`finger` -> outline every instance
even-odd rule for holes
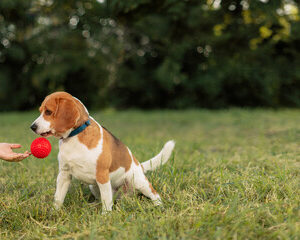
[[[23,147],[19,144],[9,144],[12,149],[20,148]]]
[[[17,162],[22,160],[30,156],[27,154],[17,154],[16,156],[15,154],[12,160],[12,161]]]
[[[11,154],[6,157],[11,160],[16,158],[20,156],[20,153],[13,153],[15,152],[11,153]]]
[[[29,157],[30,155],[31,154],[24,152],[26,153],[21,153],[17,155],[20,157]]]
[[[28,155],[30,154],[23,153],[25,154],[21,153],[14,153],[12,154],[8,157],[10,160],[23,159],[30,156]]]
[[[18,156],[15,154],[11,154],[7,156],[4,156],[6,157],[2,159],[4,160],[9,161],[11,162],[14,162],[16,158],[17,160]]]
[[[28,151],[25,151],[24,155],[25,154],[31,155],[32,153]]]

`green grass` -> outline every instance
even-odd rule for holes
[[[115,202],[113,213],[101,216],[101,202],[95,202],[87,186],[74,179],[61,211],[55,211],[52,206],[58,168],[57,160],[58,144],[56,139],[51,139],[53,150],[48,159],[40,160],[31,157],[20,163],[11,163],[0,161],[0,239],[299,239],[300,217],[299,165],[300,155],[300,110],[248,110],[232,109],[221,111],[192,110],[188,111],[153,111],[149,112],[131,111],[116,112],[112,111],[98,112],[91,115],[128,145],[139,161],[145,161],[159,152],[165,142],[170,139],[177,140],[175,151],[170,160],[165,166],[147,175],[156,189],[161,195],[164,203],[163,207],[154,207],[150,200],[140,195],[126,196]],[[36,136],[29,129],[30,123],[38,116],[38,112],[0,114],[0,142],[15,142],[23,144],[25,149],[29,149],[30,143]]]

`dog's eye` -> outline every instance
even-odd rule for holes
[[[49,115],[48,116],[52,114],[52,111],[48,110],[46,110],[45,113],[45,115]]]

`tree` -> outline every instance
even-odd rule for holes
[[[27,109],[38,105],[48,93],[59,90],[65,90],[75,95],[84,101],[88,107],[99,107],[112,106],[116,107],[167,108],[206,107],[215,108],[231,106],[300,106],[299,37],[299,9],[295,2],[288,0],[261,1],[235,0],[209,0],[205,1],[191,0],[164,0],[160,1],[140,0],[119,1],[115,0],[100,1],[86,0],[57,1],[47,0],[1,0],[0,5],[0,110]],[[5,100],[15,96],[9,103]]]

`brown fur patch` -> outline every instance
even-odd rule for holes
[[[149,181],[145,175],[146,182],[147,181],[149,184],[149,188],[150,186],[151,191],[153,194],[157,194],[156,190],[154,189],[152,185]]]
[[[112,172],[116,170],[120,167],[124,167],[127,172],[130,168],[132,161],[127,148],[121,141],[116,138],[104,128],[103,127],[104,139],[105,142],[108,146],[110,153],[111,151],[112,162],[109,171]]]
[[[97,160],[96,169],[96,181],[102,184],[108,182],[109,180],[109,169],[111,165],[112,161],[112,158],[111,153],[109,149],[109,145],[107,141],[107,137],[104,133],[103,135],[103,141],[102,152],[100,155]]]
[[[51,121],[50,122],[50,127],[55,130],[58,134],[62,134],[66,132],[68,130],[74,127],[75,129],[79,118],[80,117],[79,112],[75,106],[75,104],[72,99],[67,99],[59,98],[61,99],[56,99],[57,103],[57,106],[58,110],[57,110],[53,120]]]
[[[108,170],[109,172],[113,172],[122,167],[127,171],[130,169],[132,161],[129,153],[127,148],[121,141],[116,138],[109,132],[104,127],[103,130],[103,147],[102,152],[97,161],[96,174],[96,180],[101,183],[100,180],[102,181],[109,180],[102,176],[102,174],[106,174],[105,170]]]
[[[109,180],[109,173],[108,169],[103,169],[99,168],[98,170],[97,168],[96,178],[97,182],[102,183],[100,184],[104,184],[108,182]]]
[[[78,100],[75,98],[73,98],[74,101],[76,105],[78,110],[79,110],[79,116],[80,116],[75,127],[76,128],[80,126],[86,122],[89,118],[89,116],[85,109],[84,105]]]
[[[153,194],[157,194],[156,190],[153,188],[151,183],[149,181],[149,186],[151,190],[151,191]]]
[[[98,125],[95,121],[91,119],[90,121],[91,123],[85,130],[78,134],[78,138],[81,143],[87,146],[88,149],[92,149],[95,148],[98,144],[100,140],[101,136],[100,129]]]

